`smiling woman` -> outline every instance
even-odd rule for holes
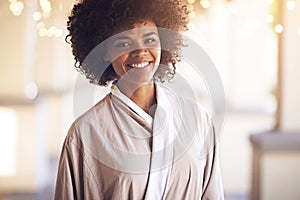
[[[146,83],[151,81],[159,65],[161,55],[159,34],[156,26],[154,22],[147,20],[143,22],[139,23],[135,23],[132,30],[123,32],[112,37],[108,40],[107,45],[107,50],[105,58],[105,61],[111,62],[114,70],[119,78],[128,73],[126,80],[133,83],[139,84]]]
[[[161,54],[159,33],[155,23],[149,20],[145,20],[143,21],[134,23],[131,30],[122,32],[109,38],[106,47],[106,52],[104,58],[104,60],[111,63],[118,81],[118,88],[146,112],[150,114],[150,108],[155,102],[154,92],[153,77],[159,66]],[[122,29],[117,31],[123,31]]]
[[[186,31],[187,17],[188,11],[180,0],[112,0],[83,0],[74,6],[68,22],[69,37],[73,50],[77,69],[85,75],[92,82],[102,86],[112,81],[111,92],[73,123],[64,142],[59,165],[56,187],[55,199],[223,199],[223,192],[220,175],[216,145],[210,146],[205,145],[207,140],[215,144],[216,137],[211,119],[197,103],[177,96],[174,92],[160,83],[170,79],[175,75],[176,64],[180,59],[180,49],[183,43],[181,36],[177,31]],[[104,48],[100,48],[95,55],[91,53],[100,44],[104,44]],[[93,62],[84,62],[87,56]],[[201,152],[207,152],[204,158]],[[165,32],[161,28],[171,30]]]

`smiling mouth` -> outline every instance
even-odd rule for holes
[[[148,66],[151,62],[141,62],[143,63],[130,64],[126,64],[126,66],[133,68],[144,68]]]

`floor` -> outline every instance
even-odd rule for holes
[[[39,194],[14,194],[8,195],[1,197],[0,196],[0,200],[50,200],[54,199],[53,196],[53,192],[49,190],[50,191],[44,191],[43,193]],[[225,198],[227,200],[250,200],[250,198],[248,196],[244,195],[226,195]]]

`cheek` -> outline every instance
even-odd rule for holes
[[[122,56],[118,58],[113,61],[112,64],[113,68],[116,73],[116,74],[120,76],[124,74],[125,72],[123,64],[125,63],[126,57],[127,56]]]
[[[160,63],[161,57],[161,52],[159,51],[158,52],[157,51],[155,56],[156,60],[156,63]]]
[[[153,50],[152,51],[151,53],[154,58],[155,58],[157,64],[158,62],[159,64],[161,57],[161,51],[159,50],[155,50],[157,49]]]
[[[112,64],[113,68],[118,75],[122,70],[122,64],[121,63],[118,59],[112,62]]]

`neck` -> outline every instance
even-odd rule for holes
[[[146,112],[149,114],[153,115],[153,111],[152,113],[150,109],[155,103],[156,105],[156,95],[154,82],[151,80],[150,82],[142,84],[136,84],[128,83],[128,82],[120,84],[120,83],[117,84],[120,91],[133,101],[136,104]]]

